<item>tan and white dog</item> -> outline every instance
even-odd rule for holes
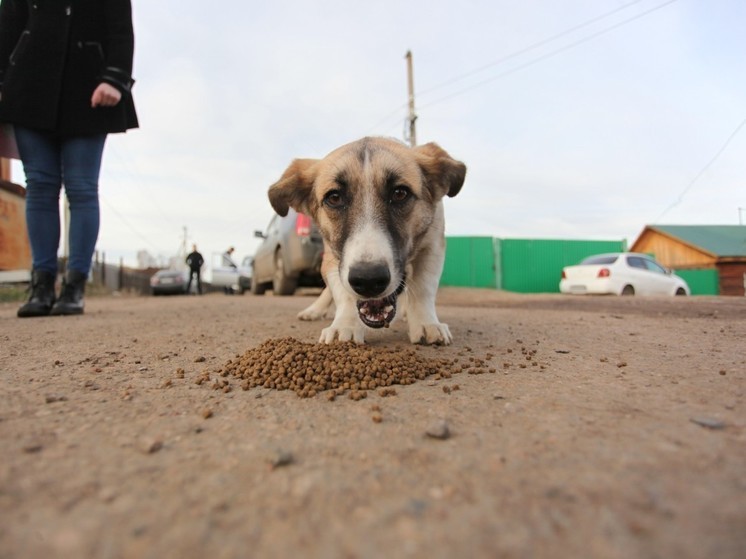
[[[363,343],[365,327],[376,328],[387,327],[396,316],[397,298],[401,297],[408,324],[409,339],[412,343],[449,344],[453,340],[448,326],[439,321],[435,309],[435,298],[442,271],[445,253],[443,197],[457,195],[465,180],[466,166],[433,143],[411,148],[395,140],[367,137],[338,148],[322,159],[295,159],[269,191],[270,203],[278,214],[285,216],[289,207],[312,217],[322,233],[325,249],[322,271],[327,287],[313,304],[298,315],[307,320],[322,318],[334,299],[336,311],[332,324],[321,332],[320,342],[330,343],[336,340]]]

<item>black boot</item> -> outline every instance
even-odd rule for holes
[[[45,316],[49,314],[55,302],[55,285],[56,275],[47,271],[35,270],[32,273],[32,281],[30,287],[31,294],[28,301],[17,310],[17,317],[32,317]]]
[[[83,314],[84,310],[84,292],[87,279],[87,275],[74,270],[68,270],[66,276],[63,280],[62,290],[59,297],[51,310],[50,315],[70,315]]]

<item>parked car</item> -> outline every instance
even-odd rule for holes
[[[188,272],[177,270],[158,270],[150,279],[151,291],[153,295],[182,294],[186,293],[186,289],[188,278]]]
[[[246,291],[250,291],[253,271],[253,256],[245,256],[239,267],[238,288],[239,293],[242,294]]]
[[[266,232],[256,231],[254,236],[264,239],[254,255],[251,289],[252,293],[260,295],[267,289],[272,289],[275,295],[292,295],[297,287],[324,285],[320,270],[323,251],[323,241],[319,230],[308,216],[290,209],[286,217],[275,215],[269,223]]]
[[[226,266],[217,266],[212,268],[212,278],[211,285],[223,288],[226,293],[232,293],[236,292],[242,294],[251,288],[252,276],[252,269],[253,257],[247,255],[237,268]]]
[[[646,254],[632,253],[612,253],[591,256],[586,258],[577,265],[564,268],[559,286],[561,292],[568,294],[604,294],[627,295],[690,295],[690,290],[686,282]]]

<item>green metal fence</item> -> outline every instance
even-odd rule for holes
[[[492,237],[446,237],[446,255],[443,273],[441,277],[441,285],[494,288],[498,288],[494,241]]]
[[[447,246],[444,270],[441,280],[441,285],[453,286],[486,287],[526,293],[557,292],[562,267],[575,264],[587,256],[607,252],[616,252],[626,250],[626,241],[545,240],[537,239],[498,239],[490,237],[447,237]]]
[[[515,292],[528,293],[550,293],[559,292],[559,283],[563,266],[578,264],[585,257],[596,254],[625,251],[627,241],[519,239],[500,239],[500,245],[502,282],[502,289]]]
[[[692,295],[719,295],[719,274],[717,269],[685,269],[683,270],[674,270],[676,275],[685,280],[689,286]]]

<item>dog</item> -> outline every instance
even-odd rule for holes
[[[466,167],[433,142],[412,148],[396,140],[377,137],[366,137],[336,149],[322,159],[295,159],[278,181],[270,186],[268,196],[273,209],[284,217],[290,208],[310,216],[320,229],[324,242],[324,254],[321,271],[327,286],[315,302],[299,314],[300,319],[310,320],[323,318],[333,301],[336,309],[332,324],[322,330],[319,342],[328,344],[336,340],[364,343],[365,329],[388,327],[397,314],[397,306],[400,301],[408,324],[408,339],[413,343],[448,345],[453,341],[447,324],[439,322],[435,308],[435,299],[445,257],[444,214],[442,198],[457,196],[465,181]]]

